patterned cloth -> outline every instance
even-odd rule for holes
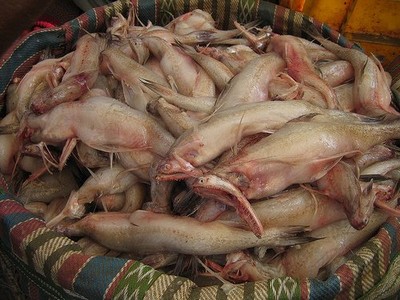
[[[381,228],[378,233],[349,258],[337,271],[326,280],[306,279],[302,280],[286,277],[237,285],[227,293],[220,286],[199,287],[193,282],[185,278],[163,274],[137,261],[119,258],[90,256],[83,254],[79,245],[70,239],[46,227],[44,222],[27,211],[10,192],[8,180],[0,174],[0,259],[14,268],[19,275],[21,287],[29,299],[243,299],[353,299],[357,298],[372,299],[381,299],[395,295],[400,288],[400,221],[396,218],[390,218]],[[4,96],[8,84],[16,77],[21,77],[39,58],[45,50],[60,55],[70,50],[81,35],[88,31],[92,32],[104,30],[106,20],[118,12],[126,13],[132,3],[137,10],[141,20],[148,20],[161,25],[166,24],[173,17],[197,7],[209,11],[218,22],[221,28],[229,28],[235,19],[243,23],[259,18],[266,24],[272,25],[273,31],[301,35],[300,29],[304,22],[313,22],[325,36],[346,47],[357,47],[326,26],[300,14],[267,2],[255,0],[216,1],[212,0],[183,0],[133,1],[121,0],[106,6],[94,9],[60,27],[40,30],[27,36],[26,39],[9,51],[0,61],[0,95]]]

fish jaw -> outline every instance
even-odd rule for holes
[[[156,173],[155,178],[160,181],[177,180],[181,180],[189,178],[202,176],[203,174],[202,170],[193,166],[191,163],[180,157],[176,155],[172,155],[172,156],[162,160],[157,164],[156,169]]]
[[[203,175],[203,173],[200,169],[199,165],[196,160],[200,153],[204,147],[204,144],[201,137],[196,135],[187,139],[186,138],[187,133],[184,133],[174,144],[165,158],[159,161],[155,168],[156,172],[156,179],[161,181],[172,180],[179,180]]]
[[[263,226],[254,211],[246,197],[242,193],[241,191],[230,182],[215,175],[207,174],[208,175],[201,176],[195,179],[192,184],[192,187],[194,191],[202,196],[216,199],[226,204],[235,208],[238,214],[248,225],[253,233],[260,238],[263,232]]]

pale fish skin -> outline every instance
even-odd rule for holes
[[[124,89],[124,94],[126,103],[133,108],[145,112],[147,105],[151,99],[152,99],[158,96],[143,85],[138,78],[141,78],[168,87],[169,83],[165,77],[140,64],[128,56],[119,49],[114,47],[109,47],[101,53],[100,58],[101,62],[100,67],[104,74],[111,74],[116,78],[121,81]]]
[[[315,230],[328,224],[339,220],[346,219],[346,215],[341,204],[316,191],[316,192],[301,187],[299,188],[291,189],[278,194],[273,197],[262,200],[251,204],[262,225],[266,228],[277,226],[301,225],[306,226],[311,230]],[[233,211],[227,210],[219,215],[216,219],[225,222],[230,225],[235,226],[245,226],[243,220]]]
[[[287,73],[298,82],[314,88],[321,93],[325,101],[326,108],[335,109],[339,108],[339,104],[337,101],[336,95],[331,86],[329,86],[327,82],[321,79],[314,67],[310,58],[309,58],[306,50],[302,43],[296,37],[287,35],[274,35],[271,39],[270,43],[268,46],[267,51],[272,51],[277,53],[285,60],[287,67]]]
[[[342,122],[328,121],[290,122],[274,133],[247,147],[242,148],[237,155],[220,163],[207,173],[194,179],[192,186],[196,193],[208,197],[212,197],[236,208],[239,215],[257,236],[262,229],[262,225],[248,201],[254,199],[259,199],[276,194],[293,184],[313,182],[321,178],[345,156],[353,156],[387,140],[398,138],[400,121],[397,120],[387,124],[355,122]]]
[[[187,96],[191,96],[195,95],[195,91],[201,82],[206,79],[200,77],[206,77],[209,82],[213,81],[204,71],[200,73],[200,68],[194,60],[180,49],[157,37],[147,37],[143,37],[143,43],[148,47],[150,51],[160,62],[160,66],[165,76],[172,79],[177,88],[178,93]],[[212,82],[212,86],[208,86],[208,90],[203,90],[202,96],[208,96],[215,97],[215,86]]]
[[[172,146],[167,156],[160,161],[157,166],[157,176],[159,180],[180,179],[202,174],[198,167],[203,165],[218,157],[225,151],[234,148],[243,137],[262,132],[272,133],[282,127],[289,121],[305,115],[314,114],[326,115],[330,118],[334,119],[336,118],[345,121],[358,120],[359,116],[348,114],[335,110],[323,109],[319,107],[303,101],[291,100],[293,101],[268,101],[264,102],[243,104],[235,107],[215,113],[205,122],[188,130],[181,135]]]
[[[104,38],[97,34],[86,34],[78,40],[75,50],[71,56],[69,64],[62,76],[61,82],[56,86],[50,86],[31,99],[31,110],[37,113],[43,113],[48,111],[60,103],[76,100],[86,92],[91,89],[97,78],[99,73],[99,58],[100,52],[104,50],[106,46],[106,42]]]
[[[83,102],[79,101],[64,103],[57,106],[47,113],[38,116],[34,115],[29,115],[26,120],[26,130],[32,132],[31,141],[43,141],[47,143],[59,145],[69,139],[77,138],[92,148],[107,152],[117,152],[141,149],[149,149],[154,153],[160,155],[165,155],[175,140],[172,135],[153,118],[146,114],[133,109],[126,105],[112,98],[106,97],[92,97]],[[63,120],[62,126],[59,120]]]
[[[156,213],[142,210],[138,210],[131,214],[119,213],[101,213],[91,214],[68,226],[61,226],[57,229],[69,236],[76,236],[87,235],[102,245],[118,251],[139,253],[142,255],[153,254],[161,252],[175,252],[194,255],[210,255],[227,253],[260,245],[272,247],[280,245],[292,245],[307,242],[314,239],[299,237],[305,228],[301,226],[297,226],[278,228],[270,228],[265,230],[259,239],[250,231],[225,225],[217,221],[205,223],[199,222],[193,218]]]
[[[399,113],[391,105],[391,96],[390,85],[389,87],[387,76],[382,67],[376,58],[370,58],[359,50],[342,47],[330,41],[325,39],[320,36],[314,35],[314,38],[318,40],[324,47],[332,52],[342,59],[350,62],[353,66],[355,79],[354,80],[353,97],[356,112],[365,114],[371,116],[378,116],[385,114],[399,116]]]
[[[315,181],[320,178],[343,157],[362,153],[374,146],[389,140],[399,138],[400,119],[386,123],[352,122],[317,122],[290,122],[271,135],[264,138],[255,144],[247,147],[235,157],[217,166],[211,173],[228,179],[241,189],[248,199],[257,199],[277,193],[293,183],[302,183]]]
[[[372,215],[368,224],[361,230],[356,230],[345,220],[339,221],[328,225],[320,229],[316,230],[311,234],[315,237],[321,237],[322,239],[303,245],[298,248],[292,248],[287,251],[279,261],[279,264],[283,267],[285,275],[300,278],[316,278],[320,269],[332,261],[336,257],[344,255],[370,238],[376,231],[386,220],[388,216],[383,212],[376,211]]]
[[[19,150],[22,145],[22,141],[18,137],[16,133],[11,133],[7,134],[0,134],[0,145],[1,143],[0,152],[0,173],[9,175],[12,174],[14,167],[16,163],[15,157]],[[4,127],[12,126],[18,122],[17,116],[17,112],[14,110],[6,115],[3,119],[0,120],[0,127]]]
[[[223,110],[242,104],[253,102],[259,102],[268,100],[268,89],[269,81],[277,75],[278,73],[283,71],[286,66],[285,61],[277,54],[272,52],[270,53],[263,54],[253,59],[247,63],[240,73],[233,77],[217,100],[215,107],[216,110]]]
[[[260,281],[280,277],[289,276],[293,278],[303,279],[310,278],[318,278],[321,271],[330,271],[325,269],[336,259],[341,258],[353,249],[361,244],[371,237],[376,231],[387,219],[387,214],[377,211],[372,214],[370,223],[363,230],[357,230],[352,227],[347,220],[341,220],[328,224],[321,228],[312,231],[311,235],[321,238],[317,240],[309,243],[288,248],[282,253],[274,258],[262,260],[246,251],[231,252],[226,255],[226,263],[223,267],[212,261],[208,262],[210,267],[219,273],[221,277],[231,282],[238,283],[249,281]]]
[[[348,61],[342,60],[337,60],[337,61],[325,63],[318,67],[319,72],[320,71],[322,79],[326,81],[331,87],[335,87],[340,85],[354,80],[354,70],[352,65]]]
[[[98,169],[92,176],[88,178],[80,188],[75,191],[72,191],[66,204],[64,209],[56,216],[51,220],[47,222],[47,227],[53,227],[65,218],[81,218],[84,214],[86,210],[85,208],[85,204],[93,202],[97,198],[106,195],[123,193],[139,180],[138,177],[126,170],[121,165],[116,164],[111,167],[106,167]]]

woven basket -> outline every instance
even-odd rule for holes
[[[391,217],[380,229],[375,236],[368,241],[326,280],[306,279],[301,280],[289,277],[276,278],[264,281],[239,284],[227,294],[219,286],[199,287],[193,282],[185,278],[164,274],[137,261],[119,258],[87,256],[82,253],[79,245],[70,239],[46,227],[44,222],[24,209],[12,194],[7,179],[0,174],[0,261],[9,290],[14,299],[108,299],[305,299],[354,299],[358,298],[371,299],[381,299],[395,296],[400,287],[400,221]],[[200,8],[210,12],[223,29],[230,28],[234,19],[244,24],[257,18],[272,27],[275,32],[300,35],[301,24],[306,21],[314,23],[325,36],[345,47],[357,47],[329,27],[303,15],[268,2],[256,0],[238,0],[228,1],[206,0],[165,1],[141,0],[135,1],[121,0],[102,7],[89,10],[81,16],[57,28],[40,30],[30,34],[15,47],[3,56],[0,67],[0,105],[2,104],[6,89],[13,78],[23,76],[38,59],[45,50],[60,55],[69,51],[80,36],[87,32],[103,31],[107,19],[119,12],[126,14],[131,4],[135,6],[142,21],[149,20],[156,24],[165,25],[172,17],[196,8]],[[398,76],[398,64],[392,66]]]

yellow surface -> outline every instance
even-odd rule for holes
[[[377,43],[367,41],[363,40],[358,40],[355,38],[347,37],[351,40],[361,45],[361,46],[364,50],[366,54],[374,54],[381,62],[383,66],[385,66],[389,63],[393,61],[396,57],[400,55],[400,46],[396,45]]]
[[[353,9],[349,12],[347,21],[342,29],[344,33],[348,32],[355,33],[377,35],[382,35],[393,38],[400,38],[400,0],[359,0],[355,1]]]
[[[341,1],[333,0],[309,0],[304,2],[304,7],[303,12],[307,15],[313,17],[319,21],[330,25],[330,27],[338,31],[340,31],[341,26],[344,22],[348,11],[353,0],[339,0]]]
[[[342,0],[338,1],[334,0],[280,0],[280,5],[284,6],[293,10],[299,11],[304,13],[305,15],[313,17],[319,21],[330,25],[330,27],[338,31],[345,20],[347,13],[350,7],[353,0]]]
[[[327,24],[332,28],[342,33],[350,40],[358,43],[365,49],[367,53],[374,53],[381,61],[383,65],[387,64],[400,54],[400,0],[281,0],[280,4],[291,9],[303,12],[304,14],[312,17],[319,21]]]
[[[383,65],[391,62],[396,56],[400,55],[400,0],[357,0],[347,15],[347,20],[342,25],[341,31],[347,38],[360,44],[365,49],[366,53],[374,53],[381,61]]]

